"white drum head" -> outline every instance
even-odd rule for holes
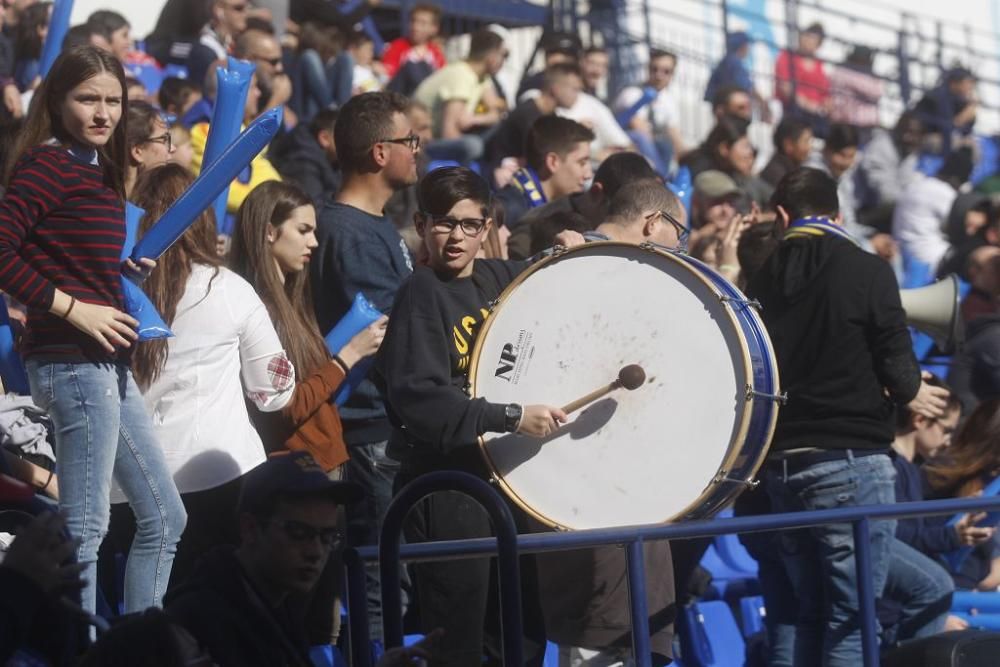
[[[570,416],[570,422],[546,440],[508,434],[489,434],[482,439],[485,453],[504,490],[528,511],[550,526],[578,529],[662,522],[681,517],[699,498],[727,462],[733,443],[741,441],[745,430],[746,386],[751,371],[742,335],[730,310],[705,278],[672,255],[627,245],[598,243],[577,248],[538,267],[511,286],[487,321],[474,353],[470,378],[473,394],[495,402],[563,406],[615,380],[622,366],[639,363],[647,374],[644,385],[633,391],[618,389]]]

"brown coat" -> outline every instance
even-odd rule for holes
[[[332,360],[303,380],[297,382],[292,399],[279,413],[262,413],[254,410],[254,422],[267,450],[271,452],[280,449],[308,451],[325,471],[333,470],[348,460],[349,456],[344,442],[340,417],[332,398],[346,376],[346,370],[338,361]]]

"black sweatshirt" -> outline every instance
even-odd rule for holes
[[[443,278],[427,267],[418,267],[397,293],[385,339],[379,351],[376,363],[377,381],[383,385],[390,419],[394,427],[392,452],[422,470],[474,467],[479,455],[475,447],[480,434],[504,431],[505,405],[489,403],[483,398],[470,399],[465,389],[471,355],[479,330],[488,313],[489,305],[527,264],[523,262],[475,259],[473,274],[467,278]]]
[[[894,438],[894,403],[906,404],[915,397],[920,385],[920,370],[913,353],[894,273],[885,261],[863,251],[846,239],[827,234],[819,237],[785,239],[748,286],[747,293],[761,302],[761,313],[776,352],[781,388],[788,393],[788,403],[780,409],[771,451],[810,447],[826,449],[887,449]]]

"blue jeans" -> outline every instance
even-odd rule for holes
[[[61,509],[71,533],[81,539],[76,559],[87,566],[83,575],[87,583],[81,597],[84,610],[96,611],[97,551],[107,532],[110,513],[110,488],[113,475],[124,493],[136,517],[137,530],[127,560],[124,590],[126,614],[160,605],[169,578],[176,547],[186,523],[186,513],[152,429],[152,423],[128,366],[120,363],[71,363],[30,360],[26,364],[34,402],[49,413],[55,430],[56,462]]]
[[[400,468],[400,463],[386,454],[387,441],[381,441],[350,446],[350,458],[344,468],[344,479],[358,483],[365,488],[365,500],[346,507],[348,542],[353,545],[377,545],[382,523],[393,496],[393,485]],[[370,635],[372,640],[382,640],[382,615],[378,565],[372,564],[366,568],[366,576]],[[404,588],[409,582],[405,568],[402,573]],[[402,599],[405,613],[407,597],[404,589]]]
[[[794,640],[794,665],[802,667],[855,667],[862,663],[861,635],[853,534],[851,524],[833,524],[782,533],[779,543],[782,563],[786,570],[798,607]],[[765,474],[765,484],[774,512],[804,511],[895,503],[894,469],[889,457],[881,454],[857,457],[848,449],[842,459],[819,463],[791,473],[772,461]],[[871,575],[874,594],[881,597],[887,581],[896,521],[871,521],[870,528]]]
[[[954,583],[949,573],[937,562],[898,539],[893,539],[890,549],[890,567],[883,597],[901,604],[900,620],[897,627],[893,629],[887,638],[887,643],[930,636],[942,632],[951,604]]]
[[[303,121],[309,121],[321,110],[328,108],[332,105],[341,106],[350,99],[352,91],[354,60],[346,50],[328,64],[324,64],[318,52],[309,49],[302,52],[298,58],[294,80],[293,106]]]

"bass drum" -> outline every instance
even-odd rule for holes
[[[469,377],[471,394],[493,402],[562,406],[616,380],[621,367],[637,363],[645,370],[644,384],[633,391],[618,389],[569,416],[571,421],[545,440],[512,434],[487,434],[480,446],[497,483],[512,500],[544,524],[561,529],[581,529],[665,522],[707,517],[727,504],[752,481],[766,454],[777,416],[778,376],[770,341],[754,308],[738,290],[709,267],[682,254],[616,242],[594,242],[565,251],[531,266],[504,291],[484,324],[473,351]]]

